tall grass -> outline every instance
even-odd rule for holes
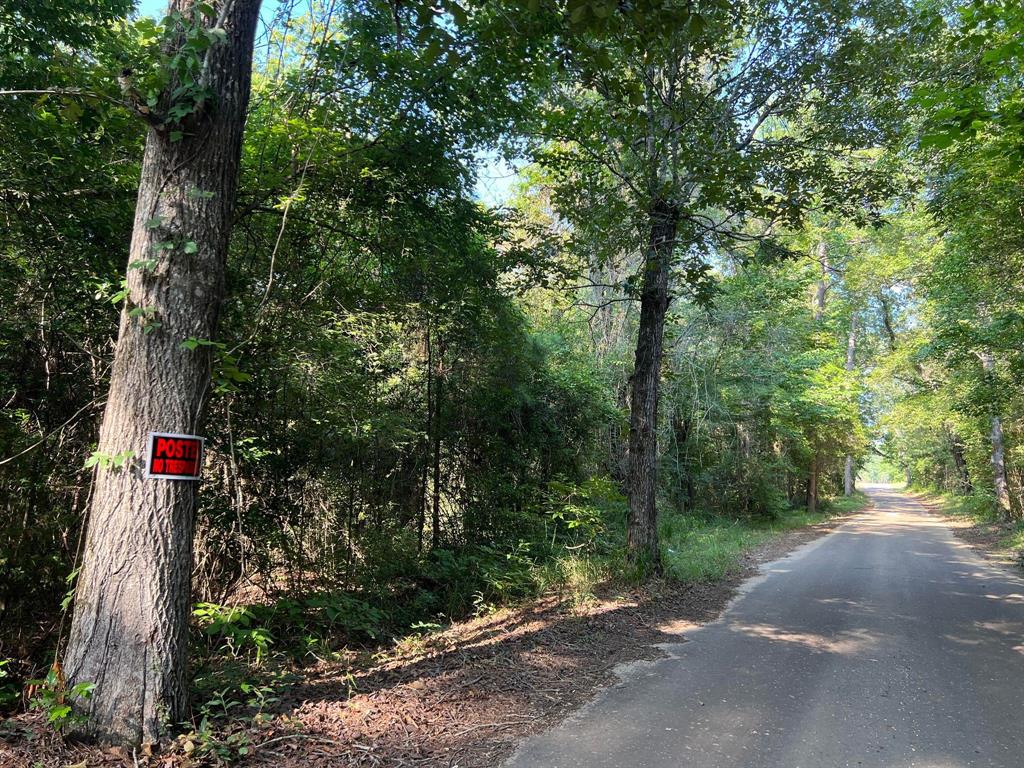
[[[854,511],[867,505],[868,499],[862,494],[858,493],[851,497],[836,499],[814,515],[802,509],[784,511],[772,518],[745,518],[735,519],[720,517],[707,518],[676,514],[664,516],[659,527],[663,547],[666,576],[681,582],[715,581],[741,571],[744,553],[782,532],[821,522],[832,516]]]

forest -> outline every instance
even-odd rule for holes
[[[1014,523],[1024,510],[1024,9],[1014,0],[226,0],[1,2],[0,30],[0,709],[14,725],[36,716],[60,739],[87,738],[181,757],[188,764],[230,764],[258,754],[256,728],[292,680],[316,664],[346,665],[473,618],[556,594],[576,605],[618,589],[634,593],[726,579],[751,544],[864,504],[857,482],[885,481],[948,495],[971,514]],[[151,432],[203,437],[201,481],[150,478],[146,442]]]

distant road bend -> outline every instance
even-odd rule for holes
[[[985,561],[909,497],[890,487],[867,487],[875,507],[786,558],[766,566],[763,576],[752,581],[719,621],[687,634],[687,642],[665,646],[671,657],[640,668],[559,727],[526,741],[506,768],[943,768],[1024,767],[1024,579]]]

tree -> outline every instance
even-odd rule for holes
[[[653,3],[618,11],[586,33],[570,30],[563,36],[566,67],[574,76],[552,93],[544,135],[548,142],[537,158],[558,175],[555,200],[570,198],[580,203],[572,224],[580,230],[606,220],[598,209],[625,208],[628,219],[613,232],[622,238],[622,249],[641,254],[636,274],[623,287],[641,306],[631,385],[628,487],[630,503],[628,551],[631,560],[658,571],[656,488],[658,395],[666,313],[673,296],[684,291],[706,299],[707,252],[763,236],[783,224],[795,224],[811,204],[835,209],[856,198],[859,206],[879,193],[866,164],[850,163],[857,148],[882,142],[887,132],[885,116],[872,113],[876,89],[896,74],[898,67],[880,66],[879,52],[903,22],[902,9],[871,2],[804,2],[787,5],[755,0],[739,3]],[[855,81],[860,89],[854,94],[843,84]]]
[[[846,370],[850,374],[855,370],[856,352],[857,314],[851,314],[847,345]],[[855,488],[855,460],[852,454],[847,454],[844,463],[844,496],[851,496]]]
[[[103,99],[85,99],[73,92],[98,90],[116,65],[111,56],[116,18],[130,12],[128,2],[91,2],[5,3],[0,10],[0,85],[0,99],[0,263],[0,402],[0,561],[4,562],[0,598],[5,607],[2,623],[10,631],[2,643],[27,648],[36,659],[47,639],[37,632],[39,614],[59,604],[75,552],[91,474],[81,464],[95,442],[95,421],[106,392],[106,354],[117,309],[97,294],[119,279],[130,230],[143,128],[128,112]]]
[[[1008,515],[1012,514],[1012,505],[1009,492],[1005,462],[1005,450],[1001,415],[996,409],[990,416],[990,423],[991,463],[992,467],[994,492],[996,503],[1003,513]],[[978,352],[984,373],[987,378],[992,378],[995,372],[996,364],[992,354],[988,351]]]
[[[943,233],[943,249],[928,260],[921,281],[930,338],[923,355],[940,371],[933,385],[950,407],[949,420],[928,430],[931,444],[946,446],[943,459],[919,460],[920,469],[930,476],[951,465],[956,489],[980,491],[979,476],[991,477],[990,492],[982,491],[1002,514],[1016,514],[1024,491],[1015,466],[1020,452],[1020,348],[1019,309],[1024,286],[1020,279],[1024,237],[1021,213],[1021,159],[1024,143],[1020,109],[1022,92],[1019,74],[1024,54],[1024,12],[1018,3],[959,3],[946,10],[925,6],[921,22],[937,30],[930,52],[931,64],[915,89],[912,103],[919,111],[918,155],[931,170],[930,210]]]
[[[149,431],[197,432],[216,360],[213,343],[225,287],[225,262],[235,200],[244,125],[249,96],[253,48],[260,0],[227,0],[214,6],[182,0],[173,0],[156,43],[161,48],[151,72],[126,73],[125,94],[149,123],[123,294],[124,304],[96,459],[97,470],[65,668],[71,686],[94,685],[91,696],[75,703],[85,720],[80,729],[90,736],[132,743],[156,741],[187,712],[188,700],[186,663],[196,489],[190,481],[146,480],[140,461]]]
[[[820,268],[821,274],[815,285],[813,312],[815,322],[820,323],[823,319],[828,305],[827,298],[832,278],[832,270],[830,264],[827,244],[822,240],[815,248],[815,257]],[[819,491],[819,481],[821,470],[821,461],[818,435],[812,438],[813,446],[813,456],[807,484],[807,509],[813,515],[817,510]]]

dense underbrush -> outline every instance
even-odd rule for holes
[[[196,719],[185,727],[185,738],[194,748],[227,760],[246,746],[229,740],[251,721],[259,721],[291,684],[301,679],[304,669],[326,665],[357,670],[392,656],[414,653],[456,620],[486,614],[548,593],[575,604],[636,587],[641,579],[624,560],[625,500],[601,484],[569,505],[560,523],[567,524],[551,538],[517,542],[505,551],[492,547],[432,551],[419,562],[419,572],[407,572],[395,583],[366,584],[360,592],[319,592],[252,605],[197,604],[194,615],[196,673],[194,694]],[[813,516],[802,509],[786,509],[771,517],[733,519],[710,515],[665,514],[661,524],[666,580],[685,583],[721,580],[742,570],[744,554],[777,534],[859,509],[868,502],[862,494],[834,500]],[[360,691],[354,674],[350,678],[350,696]]]
[[[554,595],[574,606],[637,587],[644,578],[625,561],[626,501],[608,480],[591,480],[584,484],[557,486],[559,503],[536,521],[530,538],[520,538],[503,548],[493,545],[431,550],[416,558],[394,559],[346,589],[328,589],[316,584],[304,592],[264,590],[259,600],[244,600],[245,592],[223,603],[197,602],[192,618],[193,719],[178,726],[178,749],[216,763],[226,763],[248,755],[250,727],[267,719],[282,696],[312,668],[350,669],[350,696],[360,691],[355,673],[379,661],[427,647],[433,637],[458,620],[480,616],[545,595]],[[813,516],[801,508],[782,509],[772,515],[738,518],[666,510],[660,523],[665,580],[685,583],[719,581],[742,570],[745,553],[779,533],[815,523],[864,506],[866,497],[859,495],[834,500]],[[5,707],[11,711],[23,706],[45,709],[59,729],[72,717],[63,700],[47,695],[57,681],[38,680],[26,692],[24,674],[0,678]],[[10,670],[10,662],[3,662],[0,676]]]

